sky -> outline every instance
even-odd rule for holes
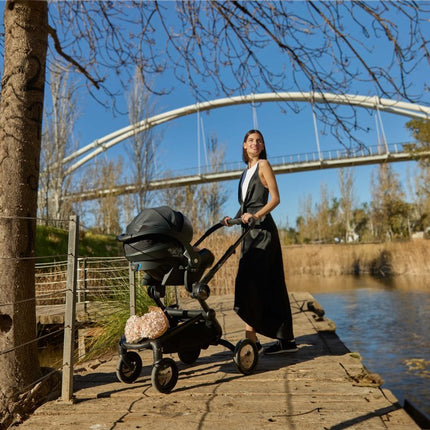
[[[180,118],[154,129],[163,136],[157,151],[157,167],[160,172],[166,169],[173,170],[179,174],[187,174],[187,168],[195,173],[198,167],[206,164],[202,146],[203,134],[207,139],[212,135],[216,136],[220,145],[226,150],[225,162],[235,162],[239,165],[245,167],[241,160],[243,137],[247,130],[254,128],[254,120],[264,135],[269,159],[273,157],[316,152],[318,148],[311,106],[303,102],[303,110],[296,114],[291,111],[283,112],[276,103],[262,103],[258,106],[246,105],[216,109],[199,115],[192,115]],[[279,226],[286,227],[295,227],[296,219],[300,214],[301,204],[310,194],[314,203],[319,202],[321,185],[327,185],[329,192],[335,197],[339,197],[339,169],[330,169],[308,172],[276,175],[282,203],[271,213]],[[83,123],[82,128],[85,133],[85,144],[128,125],[126,118],[117,118],[114,126],[110,115],[99,112],[88,125]],[[381,112],[382,125],[387,142],[391,144],[412,141],[410,134],[405,125],[409,118]],[[377,165],[354,167],[356,205],[371,201],[370,190],[372,172],[376,172]],[[370,131],[360,136],[368,146],[378,145],[378,135],[376,123],[378,119],[375,111],[369,112],[361,108],[362,125],[367,124]],[[222,182],[229,197],[224,207],[226,215],[233,216],[237,211],[237,180]],[[324,125],[316,123],[320,151],[342,149],[341,145],[330,135],[323,135]],[[411,171],[417,166],[415,162],[393,163],[393,168],[397,173],[407,193],[407,181]],[[194,100],[190,97],[183,96],[179,100],[174,97],[160,109],[159,113],[193,104]],[[120,147],[109,150],[114,154],[122,154]],[[382,129],[378,121],[378,130]]]
[[[198,146],[203,134],[207,139],[212,135],[216,136],[219,144],[225,148],[225,162],[241,162],[242,139],[247,130],[254,128],[256,121],[265,138],[269,161],[272,157],[317,151],[317,135],[321,151],[343,148],[330,134],[324,134],[324,125],[318,122],[315,129],[311,106],[304,103],[300,112],[294,113],[292,109],[283,110],[275,103],[265,103],[256,106],[246,105],[218,109],[196,115],[187,116],[157,127],[153,130],[162,137],[157,152],[157,169],[161,172],[168,169],[179,172],[205,164],[203,148]],[[279,226],[295,226],[296,219],[300,214],[300,203],[311,194],[314,204],[319,201],[321,185],[327,185],[329,192],[335,197],[340,197],[337,169],[278,175],[277,179],[282,203],[272,213]],[[115,116],[110,109],[104,107],[89,97],[81,96],[79,100],[80,117],[75,126],[75,135],[81,147],[118,129],[128,125],[127,116]],[[157,105],[155,114],[193,104],[198,102],[186,86],[175,83],[173,91],[168,95],[152,98]],[[381,112],[382,127],[388,143],[398,143],[411,141],[411,137],[405,126],[407,118]],[[376,171],[377,166],[354,167],[356,206],[371,200],[370,189],[372,172]],[[359,108],[360,125],[368,129],[368,133],[361,133],[359,137],[368,145],[376,145],[379,138],[376,123],[378,119],[374,111],[369,112]],[[224,208],[225,215],[234,215],[237,210],[237,180],[223,183],[229,196]],[[393,168],[398,174],[406,192],[409,174],[417,165],[413,162],[393,164]],[[369,61],[386,54],[383,49],[379,50],[378,41],[371,41],[375,44],[369,55]],[[118,145],[107,152],[102,156],[117,157],[124,154],[124,146]],[[427,72],[416,69],[416,82],[421,84],[430,80]],[[351,89],[351,94],[369,94],[369,88],[357,83],[356,87]],[[157,85],[168,86],[172,83],[172,75],[167,74],[164,78],[158,78]],[[278,67],[276,56],[268,52],[267,61],[272,61],[274,66]],[[126,95],[118,100],[124,109],[126,105]],[[422,93],[424,103],[429,103],[429,93]],[[0,3],[0,18],[3,22],[3,7]],[[200,140],[198,129],[198,121],[200,125]]]

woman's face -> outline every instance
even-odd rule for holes
[[[263,139],[259,133],[251,133],[243,144],[244,149],[246,150],[249,157],[252,158],[257,157],[257,159],[262,151],[263,151],[264,147]]]

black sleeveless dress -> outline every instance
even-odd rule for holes
[[[294,339],[291,310],[284,276],[282,252],[277,228],[272,216],[269,214],[258,220],[256,226],[243,241],[240,261],[235,284],[235,297],[234,308],[241,319],[254,328],[259,333],[265,336],[288,341]],[[244,202],[242,199],[241,180],[239,184],[239,202],[241,206],[237,216],[246,212],[254,214],[268,202],[269,191],[262,183],[259,176],[259,165],[256,170],[250,180]],[[246,170],[241,177],[244,177]]]

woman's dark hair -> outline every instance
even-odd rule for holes
[[[243,143],[245,143],[247,139],[251,134],[258,133],[260,136],[263,142],[264,146],[264,148],[260,154],[259,159],[267,159],[266,147],[263,135],[262,134],[259,130],[252,129],[247,132],[243,140]],[[242,157],[246,165],[249,161],[248,156],[246,151],[244,147]]]

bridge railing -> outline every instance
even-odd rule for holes
[[[387,154],[394,154],[406,152],[405,146],[411,143],[384,143],[381,144],[356,148],[342,148],[330,150],[316,151],[271,157],[267,157],[273,166],[291,164],[297,164],[321,161],[337,160]],[[228,162],[217,165],[206,165],[178,170],[172,170],[168,172],[170,177],[176,177],[202,175],[216,172],[218,173],[236,171],[242,171],[245,167],[244,162],[238,161],[233,162]]]

